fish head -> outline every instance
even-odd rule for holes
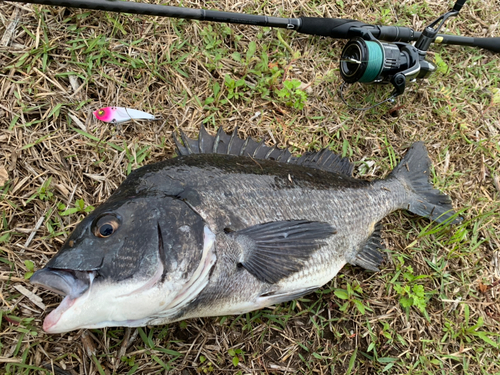
[[[49,333],[60,333],[82,328],[99,328],[109,326],[143,326],[153,319],[195,296],[207,282],[210,269],[214,262],[213,248],[214,236],[205,225],[201,217],[197,214],[183,201],[172,197],[147,196],[108,201],[97,208],[78,225],[57,254],[40,270],[31,277],[32,282],[64,296],[62,303],[45,318],[43,329]]]
[[[93,112],[94,116],[99,120],[106,122],[111,122],[115,121],[115,120],[117,109],[116,107],[105,107],[97,110]]]

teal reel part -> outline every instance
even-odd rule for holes
[[[383,70],[386,59],[384,47],[379,41],[366,41],[361,38],[354,38],[345,46],[342,52],[340,66],[340,72],[344,82],[351,83],[359,82],[364,83],[370,83],[380,81],[380,76]]]

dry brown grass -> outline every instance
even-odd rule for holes
[[[340,82],[336,66],[343,42],[281,31],[281,41],[276,30],[114,14],[0,2],[0,103],[0,215],[0,274],[2,314],[0,333],[0,367],[11,373],[38,373],[44,365],[50,372],[78,374],[145,373],[185,374],[204,373],[309,374],[348,373],[435,374],[439,373],[500,374],[499,346],[500,212],[500,64],[498,55],[469,47],[433,47],[450,69],[412,87],[397,103],[397,113],[387,105],[364,113],[348,109],[335,94]],[[390,257],[381,272],[373,274],[348,266],[328,285],[306,299],[238,317],[195,319],[163,327],[82,331],[61,335],[46,335],[41,328],[42,319],[61,299],[24,281],[31,260],[38,270],[52,257],[84,214],[60,215],[60,203],[72,208],[78,199],[93,207],[104,201],[124,179],[128,170],[173,156],[172,133],[181,129],[194,138],[203,120],[212,132],[220,125],[229,131],[238,125],[241,136],[251,136],[292,148],[297,152],[324,147],[347,153],[353,161],[375,161],[364,176],[384,177],[390,170],[392,152],[399,156],[413,140],[425,140],[436,168],[435,185],[450,194],[456,207],[464,210],[465,224],[429,233],[426,221],[401,212],[386,219],[384,234]],[[353,18],[372,23],[396,23],[417,29],[447,9],[448,2],[396,1],[292,1],[240,2],[228,0],[219,2],[187,1],[184,6],[283,16],[319,16]],[[242,98],[221,102],[229,93],[223,79],[227,73],[236,80],[248,73],[247,63],[236,61],[231,55],[238,51],[244,60],[251,41],[257,42],[256,59],[248,65],[253,69],[265,50],[271,63],[283,73],[271,88],[280,88],[283,80],[296,78],[308,86],[309,95],[303,111],[287,107],[274,95],[266,98],[248,88]],[[477,37],[499,36],[500,4],[495,0],[468,1],[459,17],[447,23],[448,33]],[[119,128],[95,121],[91,111],[111,104],[144,110],[163,116],[163,121],[128,123]],[[404,311],[394,285],[414,285],[401,275],[409,266],[425,279],[418,281],[430,298],[426,309],[430,320],[414,307]],[[344,312],[338,309],[345,302],[335,292],[348,286],[361,285],[361,289]],[[212,95],[215,82],[221,86],[220,100],[215,104],[204,104]],[[29,297],[20,285],[43,299],[45,311]],[[136,155],[147,145],[150,153],[138,164]],[[355,298],[371,309],[362,314],[355,304]],[[255,85],[261,78],[250,72],[245,79]],[[231,362],[235,354],[241,359],[236,367]],[[120,152],[110,143],[126,149]]]

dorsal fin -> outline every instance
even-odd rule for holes
[[[335,173],[351,176],[354,166],[349,162],[347,158],[343,158],[327,149],[323,149],[318,152],[308,152],[300,157],[295,157],[286,149],[280,149],[275,146],[271,147],[266,146],[263,142],[258,143],[250,138],[244,140],[238,137],[238,130],[236,127],[231,135],[226,134],[221,127],[218,130],[216,136],[211,136],[206,130],[203,125],[200,130],[198,141],[189,138],[181,131],[181,136],[182,144],[177,138],[174,133],[174,139],[179,155],[184,155],[204,153],[209,154],[213,153],[218,154],[225,154],[247,156],[257,159],[265,159],[306,166],[312,168],[319,169]]]

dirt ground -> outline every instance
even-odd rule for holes
[[[500,374],[500,163],[500,55],[474,47],[433,45],[428,56],[439,68],[431,77],[410,84],[402,97],[364,112],[352,109],[340,100],[339,58],[345,41],[305,35],[285,30],[14,3],[0,3],[0,373],[17,374],[239,374]],[[43,267],[59,249],[69,234],[88,212],[106,200],[133,169],[175,156],[172,134],[183,131],[194,139],[203,123],[212,135],[221,126],[229,133],[238,125],[240,137],[248,137],[289,148],[296,155],[326,147],[355,162],[355,178],[385,178],[413,141],[424,140],[434,165],[432,184],[450,196],[465,221],[457,226],[438,226],[402,210],[384,219],[383,237],[387,259],[378,273],[347,265],[328,285],[302,299],[240,316],[193,319],[165,326],[84,330],[48,336],[42,329],[43,318],[61,302],[61,297],[28,283],[33,271]],[[352,18],[375,24],[407,26],[419,30],[448,9],[450,1],[273,0],[261,1],[169,1],[170,5],[285,17],[311,17]],[[500,36],[500,4],[498,0],[467,1],[459,16],[447,21],[443,33],[479,38]],[[130,107],[157,115],[158,120],[129,122],[118,125],[97,121],[91,112],[106,106]],[[354,107],[367,107],[387,97],[391,88],[355,85],[346,89],[347,102]]]

